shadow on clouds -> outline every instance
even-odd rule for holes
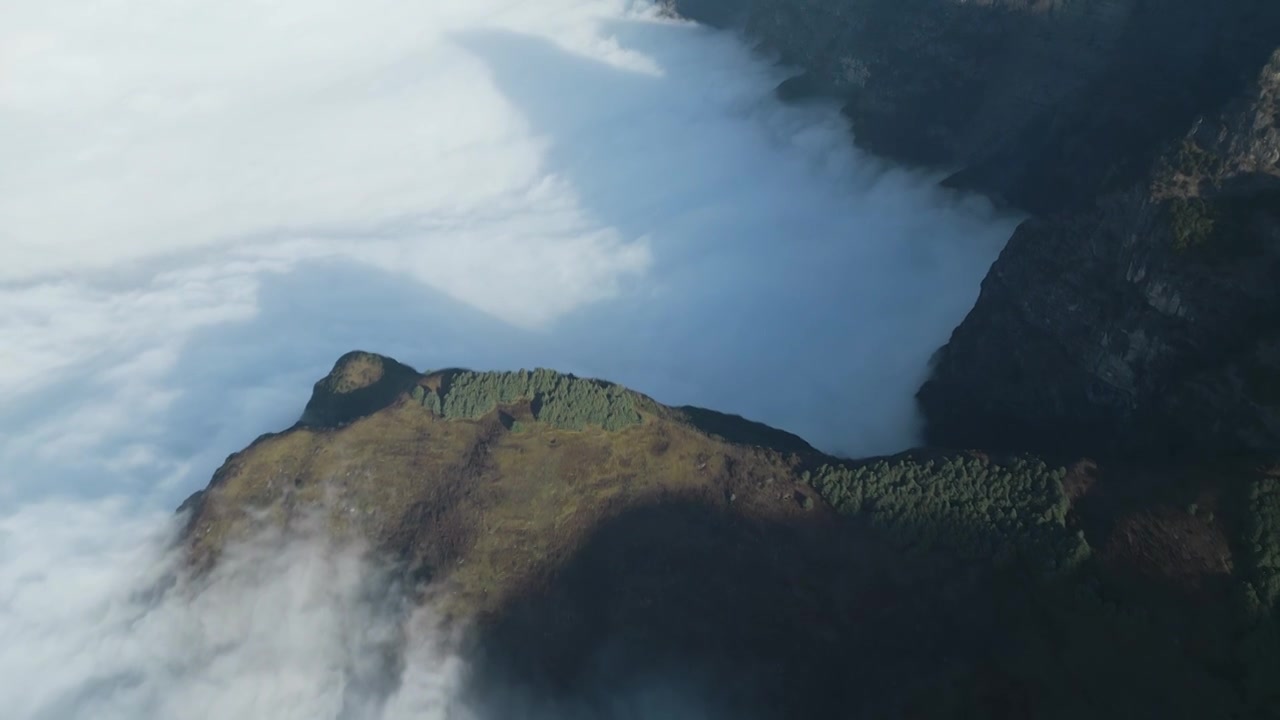
[[[745,92],[713,88],[687,68],[703,62],[727,84],[759,81],[696,51],[697,43],[728,40],[691,25],[677,31],[698,36],[686,45],[670,42],[671,27],[619,20],[606,26],[614,41],[657,62],[655,72],[616,66],[563,49],[547,39],[499,31],[468,32],[457,41],[486,61],[496,85],[547,143],[545,168],[569,179],[585,212],[630,239],[645,238],[654,256],[644,280],[616,299],[580,308],[559,323],[552,334],[561,346],[577,348],[575,366],[651,393],[664,402],[697,404],[758,418],[800,434],[825,449],[857,456],[891,452],[916,443],[916,414],[910,398],[924,377],[928,359],[971,305],[979,282],[1012,223],[995,217],[982,202],[939,191],[926,178],[885,169],[853,148],[839,116],[820,107],[782,108],[767,94],[744,102]],[[714,123],[708,105],[721,112]]]

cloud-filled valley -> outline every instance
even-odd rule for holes
[[[189,587],[173,579],[171,508],[204,484],[226,455],[297,419],[313,383],[347,349],[376,350],[418,367],[552,368],[621,382],[668,404],[694,404],[751,417],[799,434],[825,450],[854,456],[894,452],[918,441],[914,398],[931,356],[965,314],[1015,221],[981,199],[939,190],[936,177],[889,167],[854,148],[837,107],[781,105],[771,91],[788,74],[733,36],[663,17],[647,3],[620,0],[336,2],[18,0],[0,28],[0,380],[0,701],[19,718],[394,718],[446,712],[457,660],[397,636],[431,624],[368,600],[378,575],[351,552],[277,539],[279,553],[247,553],[216,585]],[[401,680],[363,705],[360,683],[389,669]]]

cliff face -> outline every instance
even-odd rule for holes
[[[1276,451],[1280,443],[1280,175],[1280,55],[1275,54],[1252,89],[1218,115],[1201,120],[1157,162],[1144,184],[1105,198],[1091,211],[1029,221],[1019,228],[983,284],[980,299],[940,355],[934,377],[920,393],[936,442],[1032,447],[1062,444],[1128,452],[1186,449],[1213,451]]]
[[[1280,6],[1264,0],[1150,2],[1146,0],[787,0],[673,0],[674,9],[690,18],[743,29],[752,40],[805,72],[780,88],[784,95],[824,94],[841,98],[859,143],[875,152],[909,162],[961,168],[954,183],[987,192],[1035,212],[1090,206],[1100,193],[1124,188],[1140,178],[1164,143],[1184,132],[1195,116],[1213,110],[1247,83],[1280,37]]]

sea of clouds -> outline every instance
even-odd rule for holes
[[[931,357],[974,302],[981,279],[1014,226],[984,201],[939,190],[935,177],[889,167],[856,151],[836,107],[783,107],[770,92],[788,74],[732,36],[663,17],[647,2],[617,0],[326,0],[5,0],[0,30],[0,708],[11,718],[370,718],[446,716],[460,661],[434,649],[425,610],[390,609],[370,599],[379,575],[352,550],[309,539],[265,538],[208,583],[183,580],[172,556],[173,506],[205,484],[225,455],[296,420],[313,383],[347,349],[380,351],[418,367],[548,367],[622,382],[669,404],[697,404],[752,417],[800,434],[823,449],[856,456],[892,452],[915,444],[919,427],[913,400]]]

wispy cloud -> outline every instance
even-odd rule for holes
[[[0,691],[9,718],[132,720],[151,718],[314,720],[318,718],[386,719],[456,717],[463,667],[427,609],[409,607],[357,546],[340,545],[305,529],[286,536],[268,529],[233,546],[210,575],[191,578],[170,541],[176,532],[174,521],[138,515],[121,502],[36,504],[0,520]]]

